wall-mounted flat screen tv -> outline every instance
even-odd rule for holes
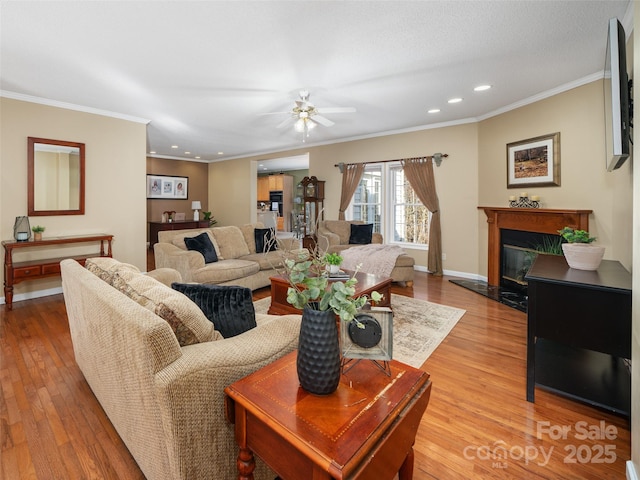
[[[607,171],[612,171],[620,167],[629,156],[630,142],[630,89],[626,65],[626,36],[623,27],[615,17],[609,20],[604,77],[605,121],[606,165]]]

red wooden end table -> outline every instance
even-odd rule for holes
[[[417,430],[429,400],[431,384],[427,373],[396,361],[390,361],[391,376],[384,375],[373,362],[360,362],[342,377],[338,389],[330,395],[319,396],[308,393],[299,386],[296,370],[296,351],[286,356],[227,387],[225,397],[227,419],[235,425],[236,440],[240,448],[238,460],[239,479],[253,479],[254,452],[283,479],[393,479],[397,473],[400,480],[410,480],[413,475],[413,446]]]

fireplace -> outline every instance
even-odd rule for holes
[[[559,235],[506,229],[501,229],[501,236],[500,261],[500,274],[498,287],[527,296],[527,282],[525,278],[528,271],[539,252],[543,250],[545,245],[550,245],[560,240]]]
[[[487,217],[488,229],[488,261],[487,282],[462,280],[453,282],[523,311],[527,309],[527,288],[524,276],[535,255],[535,243],[544,242],[544,237],[550,235],[557,236],[557,231],[567,226],[577,229],[588,230],[590,210],[567,210],[522,208],[478,207],[484,211]]]
[[[510,230],[535,233],[557,235],[557,231],[566,226],[589,231],[589,216],[593,210],[565,210],[514,208],[477,207],[485,211],[489,228],[488,235],[488,284],[494,286],[500,286],[500,277],[502,234],[502,230]]]

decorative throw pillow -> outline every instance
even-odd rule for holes
[[[85,268],[100,278],[108,284],[112,284],[114,275],[117,272],[121,270],[128,270],[140,273],[139,269],[133,265],[120,262],[117,260],[110,257],[93,257],[91,258],[87,258],[85,262]]]
[[[351,224],[351,231],[349,240],[349,244],[370,244],[372,240],[373,224]]]
[[[225,338],[233,337],[256,327],[255,311],[252,299],[252,293],[250,288],[235,286],[226,286],[199,284],[172,283],[172,289],[182,293],[198,305],[204,314],[213,324],[215,329]]]
[[[217,262],[218,258],[213,244],[208,234],[205,232],[193,237],[185,237],[184,240],[188,250],[192,250],[200,252],[204,257],[206,264]]]
[[[256,253],[262,253],[277,250],[277,246],[275,230],[274,228],[255,228],[254,232],[256,247]]]
[[[156,314],[169,324],[181,346],[217,340],[221,337],[197,305],[187,299],[178,292],[162,284],[149,276],[129,271],[119,271],[115,276],[114,287],[140,305]]]
[[[238,226],[224,226],[211,229],[216,242],[219,248],[218,257],[226,259],[234,259],[251,254],[246,243],[242,232]]]

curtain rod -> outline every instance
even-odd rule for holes
[[[443,158],[447,158],[449,155],[445,153],[445,154],[440,153],[436,153],[430,156],[420,157],[410,157],[413,158],[432,158],[436,162],[436,166],[440,166]],[[369,164],[386,163],[395,162],[399,162],[406,159],[394,159],[390,160],[384,160],[368,162],[363,162],[361,163]],[[343,166],[355,165],[355,163],[341,163],[337,164],[334,164],[334,167],[338,167],[342,172]]]

